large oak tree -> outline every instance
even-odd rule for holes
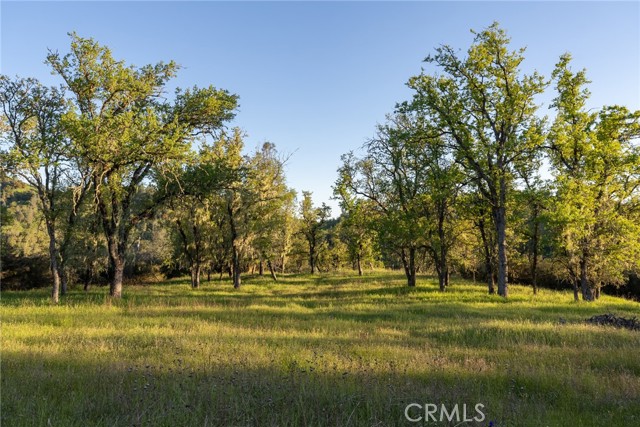
[[[513,51],[509,49],[510,40],[504,31],[495,23],[488,28],[476,34],[474,42],[468,50],[466,57],[460,57],[454,48],[446,45],[437,48],[435,54],[426,58],[426,62],[435,66],[441,74],[431,75],[424,72],[408,81],[408,86],[416,91],[412,107],[434,122],[455,152],[456,159],[472,178],[480,182],[479,188],[490,205],[496,234],[498,263],[497,267],[498,293],[504,297],[508,296],[508,274],[506,234],[507,226],[507,199],[514,177],[514,165],[524,161],[538,150],[540,139],[523,137],[526,133],[535,131],[538,125],[535,96],[543,92],[547,84],[537,72],[527,75],[522,73],[520,67],[523,60],[524,49]]]
[[[64,117],[64,126],[85,164],[90,165],[95,204],[107,242],[109,262],[110,294],[115,297],[121,297],[126,252],[131,230],[136,224],[153,213],[158,200],[152,200],[136,209],[132,202],[141,185],[149,178],[152,171],[161,172],[164,165],[184,157],[195,134],[213,132],[233,117],[237,102],[236,96],[212,87],[177,92],[173,103],[164,98],[165,85],[177,74],[178,66],[173,62],[135,67],[114,59],[110,50],[94,41],[71,34],[71,52],[65,55],[52,51],[46,58],[54,72],[62,78],[67,89],[72,95],[73,107]]]

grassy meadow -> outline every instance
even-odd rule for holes
[[[376,271],[360,278],[349,273],[330,275],[290,275],[273,284],[268,277],[248,276],[240,290],[233,290],[228,280],[204,282],[200,290],[192,290],[185,279],[150,285],[125,286],[123,300],[109,300],[106,289],[74,290],[56,306],[49,305],[47,289],[19,292],[1,292],[2,343],[1,426],[397,426],[407,425],[514,426],[640,426],[640,332],[584,324],[586,317],[609,312],[626,317],[640,315],[639,303],[607,296],[594,303],[574,303],[572,293],[542,290],[534,297],[530,288],[512,285],[510,299],[487,295],[484,285],[455,279],[446,294],[438,291],[435,279],[421,276],[415,289],[405,287],[403,275]],[[408,422],[403,413],[409,403],[466,404],[472,417],[475,404],[482,403],[486,417],[482,422]]]

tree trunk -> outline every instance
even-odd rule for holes
[[[310,243],[309,246],[309,262],[311,273],[311,274],[315,274],[316,267],[315,258],[315,246]]]
[[[86,293],[89,289],[89,286],[91,281],[92,275],[92,271],[90,268],[86,268],[85,271],[84,284],[83,289]]]
[[[495,209],[498,256],[498,267],[497,272],[498,290],[498,294],[503,297],[508,297],[508,269],[506,249],[506,213],[503,199],[501,205]]]
[[[532,286],[534,295],[538,294],[537,293],[537,265],[538,257],[539,235],[539,228],[538,219],[539,213],[537,204],[534,204],[533,211],[533,226],[532,243],[531,274]]]
[[[52,302],[56,305],[59,301],[60,287],[60,277],[57,270],[57,260],[54,258],[52,258],[51,263],[51,269],[53,277],[53,284],[51,298],[52,296]]]
[[[417,286],[416,285],[416,272],[415,257],[416,249],[414,248],[410,248],[409,253],[409,268],[410,276],[408,279],[408,286],[413,287]]]
[[[579,300],[579,289],[578,282],[575,278],[571,281],[573,282],[574,300],[576,302],[580,301]]]
[[[111,268],[113,272],[110,284],[110,296],[117,298],[121,298],[122,296],[123,279],[125,262],[124,259],[117,259],[113,261],[110,259]]]
[[[588,275],[588,255],[584,252],[580,262],[580,283],[582,294],[583,300],[588,301],[593,301],[593,295],[591,287],[589,286]]]
[[[264,275],[264,270],[263,261],[264,260],[260,259],[259,264],[259,275],[262,276]]]
[[[409,248],[408,258],[405,249],[401,249],[401,256],[403,264],[409,287],[415,287],[416,283],[415,253],[417,249],[413,248]]]
[[[484,219],[480,219],[478,222],[478,227],[480,231],[481,237],[483,244],[485,259],[485,266],[488,289],[488,294],[494,294],[495,290],[494,271],[492,259],[492,253],[493,251],[486,233],[487,231],[485,225]]]
[[[238,249],[234,246],[232,250],[232,259],[233,267],[232,265],[233,275],[233,287],[238,290],[241,286],[240,260]]]
[[[272,279],[277,282],[277,278],[275,270],[273,267],[273,265],[269,259],[267,261],[267,265],[269,269]]]
[[[445,223],[446,221],[446,203],[440,202],[438,210],[438,229],[439,251],[433,251],[437,259],[435,260],[438,267],[439,279],[439,287],[440,291],[444,292],[448,286],[449,276],[447,257],[448,257],[446,241]]]
[[[125,263],[124,252],[119,246],[113,236],[107,236],[108,256],[109,260],[110,280],[110,296],[117,298],[121,298],[122,294],[123,279]]]
[[[450,278],[449,269],[447,262],[445,260],[440,263],[440,267],[437,268],[439,283],[439,290],[443,292],[448,288]]]
[[[446,283],[445,273],[444,271],[440,269],[438,272],[439,288],[440,291],[444,292],[446,289]]]
[[[191,284],[192,288],[197,289],[201,286],[200,285],[201,265],[196,262],[192,264],[191,269]]]
[[[401,250],[401,259],[403,266],[404,271],[407,278],[409,281],[410,274],[409,270],[409,266],[405,249],[403,247]]]
[[[51,296],[52,302],[56,304],[59,302],[61,277],[59,265],[58,260],[58,252],[57,248],[55,232],[55,228],[52,222],[47,221],[47,230],[49,237],[49,245],[50,267],[53,279],[53,284]]]
[[[441,246],[440,263],[441,276],[439,279],[440,291],[445,291],[447,288],[449,280],[449,269],[447,259],[446,249],[444,246],[444,242],[441,242],[442,248]]]
[[[237,246],[238,232],[236,226],[236,219],[234,210],[231,202],[227,202],[227,211],[229,216],[230,224],[231,238],[232,260],[232,272],[233,286],[235,289],[239,289],[241,285],[240,268],[240,256],[239,251]]]
[[[358,253],[356,259],[358,274],[360,276],[362,276],[363,272],[362,271],[361,262],[361,258],[360,253]]]
[[[60,273],[61,283],[60,294],[62,295],[66,295],[68,287],[68,272],[64,262],[64,259],[62,259],[60,265]]]
[[[534,248],[532,257],[531,272],[532,280],[533,294],[536,295],[538,290],[537,281],[537,260],[538,256],[537,243],[537,235],[536,238],[534,242]]]

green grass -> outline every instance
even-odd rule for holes
[[[626,317],[640,315],[640,304],[606,295],[594,303],[574,303],[572,293],[543,290],[535,297],[527,287],[512,286],[509,300],[487,295],[484,286],[455,280],[449,291],[440,293],[433,278],[421,277],[416,288],[407,288],[401,275],[379,272],[359,277],[351,275],[285,276],[276,285],[266,277],[248,277],[242,289],[234,291],[228,281],[204,283],[201,290],[191,290],[185,279],[155,285],[126,287],[122,301],[109,300],[103,287],[86,292],[73,290],[58,307],[49,305],[47,290],[2,293],[2,339],[1,420],[3,426],[332,426],[455,425],[447,422],[409,423],[403,416],[408,403],[466,404],[484,403],[486,420],[472,425],[519,426],[640,426],[640,332],[584,324],[584,318],[609,311]]]

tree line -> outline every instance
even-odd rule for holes
[[[155,271],[167,275],[190,274],[192,287],[200,287],[201,275],[228,274],[237,289],[244,271],[268,272],[276,282],[280,273],[355,268],[361,275],[364,268],[382,267],[403,269],[409,286],[415,286],[418,271],[436,272],[441,290],[446,291],[451,273],[486,279],[488,292],[508,297],[508,281],[530,282],[535,293],[541,276],[571,284],[576,299],[594,300],[604,284],[621,284],[640,268],[640,114],[618,105],[589,110],[586,71],[573,71],[569,54],[561,56],[550,78],[520,71],[525,49],[512,50],[505,30],[494,24],[476,35],[464,57],[445,44],[424,60],[438,71],[433,74],[423,72],[407,81],[415,95],[397,106],[359,153],[344,154],[333,189],[342,214],[334,220],[327,205],[315,206],[309,191],[299,196],[287,185],[284,169],[287,159],[268,141],[247,155],[243,130],[227,128],[237,111],[239,96],[215,87],[179,89],[170,97],[165,90],[180,68],[173,62],[136,67],[114,59],[109,48],[72,33],[70,53],[49,52],[46,62],[63,83],[58,87],[45,87],[35,79],[0,77],[0,101],[2,105],[2,246],[3,280],[30,281],[37,260],[47,259],[54,303],[72,282],[107,281],[112,297],[121,297],[124,277]],[[537,97],[553,86],[552,118],[541,117]]]
[[[46,87],[34,78],[0,76],[0,101],[2,105],[2,241],[3,283],[43,281],[36,266],[46,257],[52,285],[52,300],[56,302],[66,293],[70,282],[83,281],[86,290],[91,282],[108,281],[110,296],[121,297],[126,268],[130,276],[157,271],[167,275],[190,274],[192,287],[199,287],[203,272],[210,281],[212,273],[230,274],[235,288],[241,287],[241,273],[257,267],[261,275],[265,266],[275,281],[279,272],[301,271],[307,263],[312,271],[340,267],[345,249],[340,246],[338,237],[330,238],[332,221],[328,206],[315,207],[308,191],[297,201],[295,192],[287,186],[284,171],[287,157],[279,153],[273,143],[266,142],[247,155],[243,130],[227,126],[236,114],[239,96],[215,87],[177,89],[171,98],[166,92],[167,85],[176,75],[180,67],[173,62],[135,67],[113,58],[111,51],[93,40],[71,34],[71,50],[65,55],[50,51],[45,61],[63,83],[58,87]]]
[[[561,55],[549,80],[536,72],[526,74],[520,71],[525,49],[510,50],[507,33],[496,23],[475,35],[474,42],[463,57],[451,46],[443,45],[424,60],[437,70],[433,75],[423,72],[406,83],[414,91],[413,99],[398,104],[386,123],[378,126],[376,136],[367,142],[364,155],[345,154],[340,172],[339,193],[348,206],[366,205],[377,219],[376,228],[387,246],[401,258],[409,286],[415,286],[416,256],[421,250],[429,256],[439,277],[440,289],[445,291],[452,263],[469,262],[469,246],[476,247],[477,264],[482,264],[489,291],[507,298],[509,277],[529,280],[536,292],[540,259],[544,257],[556,277],[573,285],[575,299],[594,300],[604,284],[620,284],[640,266],[640,148],[640,111],[633,112],[622,106],[606,106],[595,112],[587,108],[588,93],[586,71],[572,71],[570,54]],[[536,98],[551,85],[556,93],[551,106],[556,116],[552,119],[540,115]],[[509,259],[522,263],[525,257],[529,265],[511,274]]]

